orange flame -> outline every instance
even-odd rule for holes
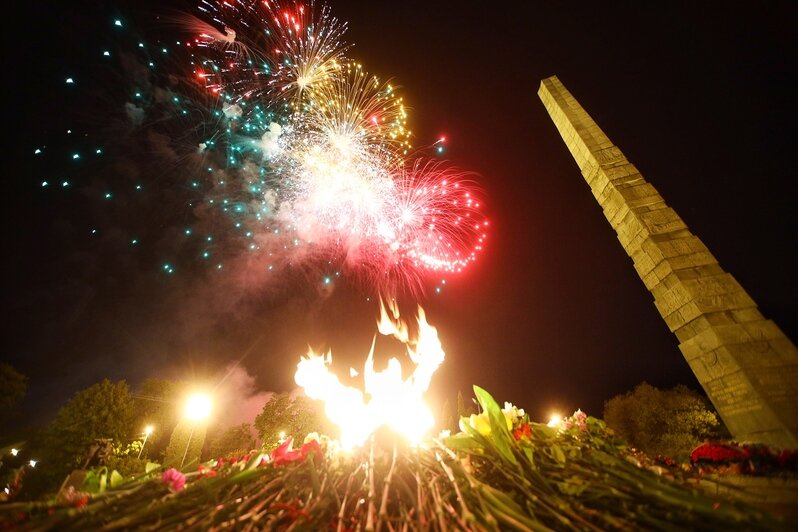
[[[415,365],[412,375],[406,379],[402,379],[401,363],[395,358],[390,359],[385,370],[374,371],[373,357],[376,335],[364,367],[364,391],[346,386],[329,370],[332,360],[331,352],[321,356],[311,351],[299,361],[295,378],[296,383],[304,389],[307,396],[325,402],[325,411],[329,419],[341,429],[340,444],[346,450],[363,444],[371,434],[381,426],[386,425],[404,436],[412,443],[417,443],[434,426],[434,418],[423,400],[423,395],[429,387],[432,376],[443,361],[445,356],[435,328],[427,323],[423,309],[419,307],[417,320],[419,327],[417,340],[411,339],[406,323],[400,318],[397,306],[388,303],[392,316],[388,315],[384,304],[380,300],[380,319],[377,324],[379,333],[385,336],[393,336],[405,345],[408,356]]]

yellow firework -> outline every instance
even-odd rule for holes
[[[336,144],[347,143],[371,147],[394,164],[401,163],[411,147],[410,132],[407,127],[407,111],[403,99],[397,95],[396,89],[393,85],[367,73],[359,63],[347,62],[334,72],[307,89],[307,116],[312,125]]]

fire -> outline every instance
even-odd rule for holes
[[[385,370],[375,372],[373,363],[374,341],[364,367],[364,391],[345,385],[329,370],[332,360],[331,352],[321,356],[311,351],[299,362],[295,376],[296,383],[303,388],[307,396],[325,402],[325,412],[329,419],[341,429],[340,445],[346,450],[363,444],[373,432],[383,425],[388,426],[405,437],[412,443],[417,443],[434,425],[433,415],[423,400],[423,395],[429,387],[432,376],[443,361],[445,356],[435,327],[428,324],[424,311],[419,307],[417,320],[419,328],[417,338],[411,338],[406,324],[400,317],[396,305],[389,305],[392,318],[381,300],[380,305],[380,319],[377,324],[379,333],[385,336],[393,336],[405,345],[407,354],[416,367],[408,379],[403,379],[401,364],[396,358],[391,358]]]

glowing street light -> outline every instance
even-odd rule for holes
[[[195,422],[201,421],[205,419],[209,416],[211,409],[211,399],[207,394],[198,394],[191,395],[187,400],[184,413],[186,418]]]
[[[211,398],[205,394],[197,393],[190,396],[186,402],[184,412],[184,416],[192,422],[190,434],[181,461],[180,467],[183,467],[195,428],[198,423],[208,418],[210,414],[212,406]]]
[[[30,467],[34,468],[38,462],[37,460],[32,459],[28,461],[30,462],[29,463]]]
[[[19,450],[15,448],[12,448],[11,451],[10,450],[12,456],[17,456],[19,452]]]
[[[153,431],[153,426],[151,425],[147,425],[144,430],[144,436],[145,436],[137,458],[139,458],[140,459],[143,449],[146,444],[147,440],[149,436]]]
[[[562,422],[563,420],[561,415],[557,413],[552,413],[554,414],[551,414],[550,418],[547,424],[548,427],[555,427],[559,426]]]

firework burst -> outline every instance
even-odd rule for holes
[[[323,79],[308,91],[310,100],[307,109],[307,116],[313,128],[337,144],[347,145],[358,144],[373,157],[380,158],[391,164],[399,166],[411,147],[409,140],[410,133],[407,129],[407,112],[402,98],[397,96],[395,88],[389,83],[380,82],[378,78],[367,73],[360,64],[349,62],[333,75]]]
[[[245,261],[248,267],[259,262],[270,269],[276,264],[318,270],[320,279],[345,274],[372,289],[393,294],[402,289],[421,290],[430,273],[439,278],[463,271],[483,249],[488,227],[475,184],[463,172],[412,147],[408,108],[395,83],[378,78],[346,55],[348,47],[343,40],[347,25],[333,17],[328,6],[297,1],[247,0],[199,0],[196,14],[167,18],[184,33],[176,49],[160,41],[156,46],[135,43],[144,66],[124,110],[133,127],[169,148],[171,170],[180,163],[191,194],[182,202],[196,219],[181,231],[187,237],[207,235],[192,248],[192,253],[222,269],[222,262],[242,252],[229,242],[254,253]],[[431,145],[439,156],[443,140]],[[175,269],[170,259],[164,271],[171,274]]]
[[[317,10],[313,3],[268,1],[262,3],[271,21],[268,33],[272,39],[273,50],[276,55],[278,67],[273,78],[270,82],[276,89],[276,95],[292,100],[296,110],[301,104],[305,91],[327,81],[338,73],[344,60],[344,53],[348,47],[342,40],[347,26],[331,15],[329,6],[323,5]]]

